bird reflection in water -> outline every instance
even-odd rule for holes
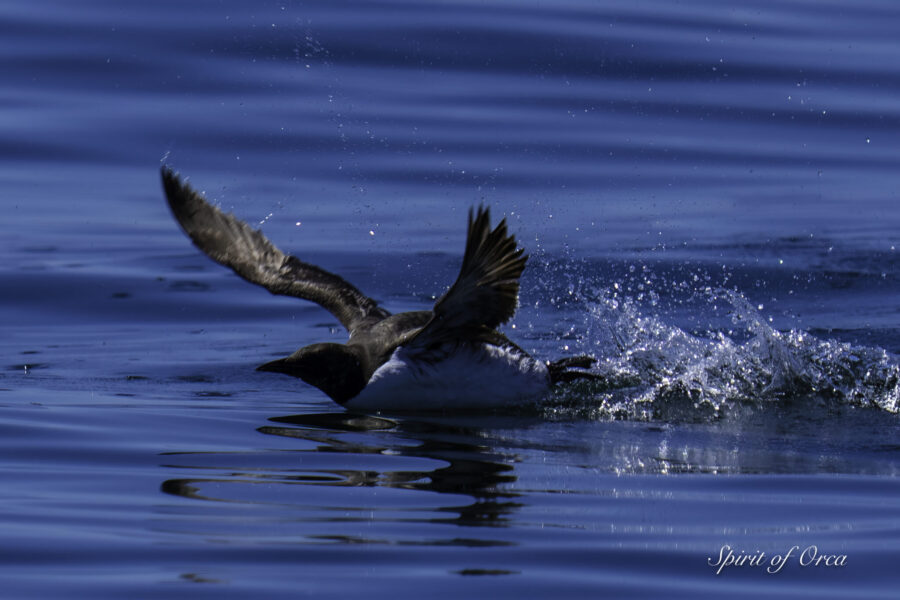
[[[341,412],[294,415],[270,418],[274,424],[257,428],[263,434],[313,442],[313,447],[303,443],[301,468],[285,468],[283,457],[277,460],[277,466],[258,465],[251,468],[226,465],[219,454],[214,460],[217,465],[201,466],[210,461],[199,458],[202,453],[168,453],[198,460],[192,465],[165,465],[177,469],[197,469],[203,471],[202,477],[170,479],[162,483],[162,492],[188,498],[225,502],[245,502],[236,497],[215,497],[230,488],[221,485],[237,483],[351,487],[384,487],[472,497],[473,503],[438,507],[434,510],[447,516],[430,518],[428,522],[472,526],[504,527],[510,517],[521,505],[514,500],[519,494],[504,488],[516,480],[513,464],[516,458],[478,444],[480,428],[460,422],[394,419]],[[383,464],[384,460],[366,461],[365,455],[394,456],[438,460],[440,466],[431,470],[372,470],[372,463]],[[309,468],[317,460],[306,455],[310,453],[340,453],[360,456],[351,461],[369,469]],[[468,545],[481,545],[490,541],[468,540],[453,540]],[[333,465],[334,461],[322,459],[322,464]]]

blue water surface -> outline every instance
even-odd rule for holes
[[[9,598],[489,597],[504,598],[895,598],[900,580],[900,199],[900,4],[883,1],[487,1],[79,2],[11,0],[0,5],[0,354],[0,583]],[[482,202],[504,217],[529,255],[517,315],[503,332],[541,359],[591,353],[605,383],[564,387],[523,414],[350,414],[304,383],[253,368],[305,344],[346,339],[334,317],[310,303],[269,295],[200,255],[171,220],[158,183],[160,165],[169,163],[216,204],[259,227],[282,249],[344,276],[392,311],[428,309],[459,270],[467,210]],[[716,566],[730,549],[736,565]]]

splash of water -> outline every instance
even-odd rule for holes
[[[875,408],[894,413],[900,412],[900,361],[885,350],[821,339],[797,329],[784,332],[774,329],[755,306],[741,294],[733,290],[706,288],[702,293],[709,307],[726,306],[732,326],[725,331],[688,332],[655,316],[643,315],[634,301],[608,289],[598,299],[590,304],[585,320],[586,332],[581,347],[590,348],[600,359],[594,370],[601,378],[601,383],[577,383],[558,390],[547,411],[557,414],[575,413],[593,418],[619,418],[649,420],[714,420],[744,406],[778,406],[797,401],[812,402],[829,407],[850,405]]]

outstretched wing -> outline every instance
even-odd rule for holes
[[[475,214],[470,209],[466,247],[462,266],[456,282],[435,304],[432,319],[404,345],[427,347],[446,341],[484,337],[513,316],[517,307],[520,277],[524,269],[527,258],[521,249],[517,249],[515,237],[508,234],[505,218],[491,231],[490,226],[490,210],[481,206]]]
[[[383,319],[391,314],[340,277],[282,252],[269,241],[261,231],[254,229],[233,215],[224,213],[210,204],[165,165],[162,169],[162,182],[169,206],[175,218],[197,247],[215,261],[230,268],[247,281],[262,286],[274,294],[292,296],[315,302],[330,312],[351,332],[361,323],[372,318]]]

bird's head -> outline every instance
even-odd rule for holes
[[[318,388],[339,404],[343,404],[360,393],[367,383],[367,379],[361,358],[355,347],[333,343],[318,343],[304,347],[287,357],[263,364],[256,370],[284,373],[301,379],[305,382]]]

